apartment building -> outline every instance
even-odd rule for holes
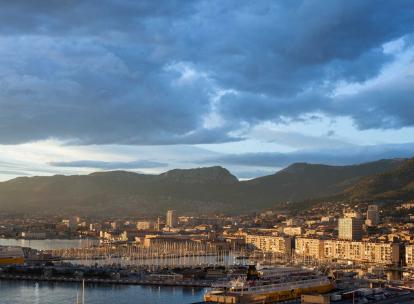
[[[365,262],[383,264],[395,264],[399,263],[400,257],[400,248],[399,244],[395,243],[366,242],[356,241],[329,240],[324,240],[324,258],[327,259],[344,260],[360,262]]]
[[[363,220],[358,218],[352,217],[346,217],[344,218],[340,218],[338,222],[338,238],[344,240],[346,240],[357,241],[362,239],[363,232],[362,231]]]
[[[311,257],[316,259],[325,260],[339,260],[371,263],[384,264],[397,264],[400,260],[400,248],[399,244],[395,243],[366,242],[360,241],[334,240],[327,240],[303,238],[298,238],[296,241],[295,252],[297,256]]]
[[[405,246],[405,262],[406,266],[410,268],[414,268],[414,244],[410,244]]]
[[[316,259],[323,259],[324,255],[324,240],[312,238],[296,238],[295,243],[295,254],[298,256],[308,257]]]
[[[289,237],[269,235],[251,235],[247,234],[245,237],[246,241],[246,244],[251,244],[256,248],[264,252],[269,252],[290,255],[292,254],[292,239]]]

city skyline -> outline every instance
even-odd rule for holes
[[[108,1],[104,7],[93,1],[49,1],[35,5],[26,1],[2,2],[0,38],[0,109],[0,181],[19,176],[90,173],[95,171],[120,169],[148,173],[159,173],[175,168],[188,168],[222,165],[242,180],[270,174],[295,162],[325,163],[338,165],[359,163],[385,158],[412,157],[414,149],[413,77],[414,65],[414,16],[411,3],[404,1],[335,1],[310,3],[305,1],[252,3],[235,1],[223,3],[204,1],[155,3],[151,1],[129,2]]]

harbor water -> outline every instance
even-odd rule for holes
[[[171,304],[187,304],[202,301],[205,290],[200,288],[166,287],[142,286],[110,285],[87,285],[85,287],[85,303],[90,304]],[[80,285],[75,283],[58,283],[40,282],[18,281],[0,281],[0,304],[72,304],[76,303],[77,293],[80,293]]]

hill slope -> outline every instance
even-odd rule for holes
[[[296,201],[338,194],[354,185],[360,178],[389,171],[398,167],[403,160],[383,160],[354,166],[335,166],[304,164],[294,164],[272,175],[241,182],[227,170],[221,167],[215,167],[180,170],[172,170],[159,175],[148,175],[122,171],[97,172],[87,175],[36,177],[22,177],[0,183],[0,211],[15,212],[62,214],[126,215],[155,214],[163,213],[167,208],[173,208],[181,212],[201,213],[222,211],[236,213],[274,207],[276,204],[287,201]]]
[[[340,193],[357,182],[360,178],[388,171],[396,168],[403,161],[398,159],[393,160],[381,160],[357,165],[345,166],[333,166],[317,164],[296,163],[272,175],[259,178],[246,182],[250,190],[259,194],[265,200],[269,200],[271,196],[274,201],[292,201],[294,202],[334,195]]]
[[[414,157],[400,164],[397,168],[383,173],[363,178],[357,183],[345,191],[346,196],[352,199],[414,199]]]
[[[188,210],[208,211],[210,203],[215,210],[220,208],[221,201],[226,200],[225,190],[233,184],[238,185],[238,180],[225,169],[218,167],[184,170],[174,170],[158,175],[148,175],[122,171],[99,172],[86,175],[38,177],[20,177],[0,184],[0,210],[22,212],[44,212],[56,214],[60,212],[69,213],[126,215],[130,214],[157,213],[168,208],[176,208],[181,211]]]

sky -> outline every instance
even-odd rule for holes
[[[245,1],[235,0],[182,1],[46,0],[38,1],[16,0],[12,1],[0,0],[0,181],[20,176],[66,174],[83,174],[105,170],[127,170],[144,173],[158,173],[175,168],[189,168],[219,165],[227,168],[241,180],[273,173],[295,162],[322,163],[336,165],[355,164],[379,159],[414,156],[414,2],[407,0],[380,1],[338,0]]]

